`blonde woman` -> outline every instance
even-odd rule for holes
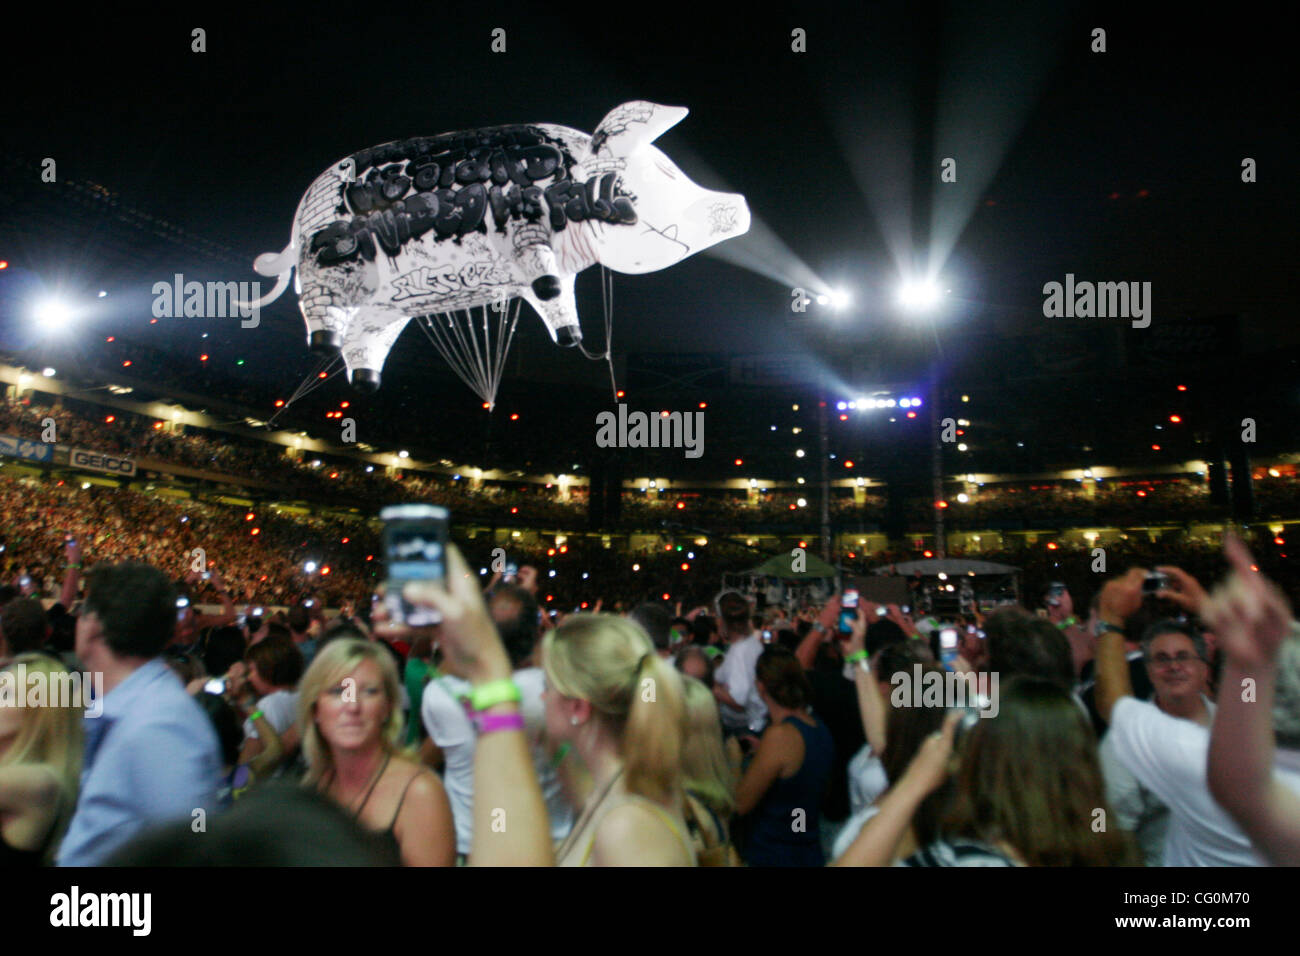
[[[692,831],[698,855],[708,850],[726,845],[729,841],[727,822],[735,809],[736,768],[724,745],[718,705],[713,693],[702,681],[684,676],[687,724],[682,756],[682,764],[688,816],[693,824]]]
[[[378,643],[342,638],[331,641],[319,650],[299,686],[299,719],[308,771],[305,780],[352,814],[362,827],[382,834],[393,843],[406,866],[451,866],[455,860],[455,838],[449,801],[438,777],[397,749],[402,726],[399,679],[390,653]]]
[[[697,862],[685,822],[681,761],[685,716],[684,692],[679,673],[657,655],[647,634],[633,622],[616,616],[579,614],[544,636],[542,654],[547,686],[544,695],[548,736],[559,744],[569,743],[592,775],[592,789],[569,836],[555,852],[560,866],[692,866]]]
[[[76,803],[83,740],[82,711],[79,707],[42,706],[20,707],[0,704],[0,869],[40,865],[52,862],[54,850],[70,819]],[[68,670],[54,658],[38,653],[19,654],[3,668],[12,675],[1,679],[15,682],[15,693],[25,694],[33,676],[38,674],[51,691],[67,680]],[[24,672],[18,665],[25,665],[26,680],[18,680]]]

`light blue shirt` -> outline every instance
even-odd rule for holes
[[[205,816],[214,810],[221,768],[220,747],[215,729],[207,715],[186,692],[177,675],[160,659],[154,659],[139,668],[103,698],[103,712],[98,718],[85,718],[85,752],[77,807],[57,857],[59,866],[100,866],[117,849],[144,830],[161,823],[192,818],[194,809],[203,808]]]

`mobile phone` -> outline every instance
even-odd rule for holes
[[[23,575],[19,580],[20,587],[24,588],[28,588],[32,586],[32,578],[27,575]]]
[[[1170,581],[1169,576],[1160,572],[1153,571],[1148,573],[1144,578],[1142,586],[1142,593],[1145,595],[1155,594],[1169,585]]]
[[[184,619],[186,610],[190,605],[190,601],[188,597],[181,595],[176,600],[177,614],[178,622]]]
[[[762,639],[764,644],[770,644],[772,640],[772,631],[768,629],[764,629],[762,632]]]
[[[911,609],[909,605],[902,605],[900,609],[902,614],[906,615],[911,613]]]
[[[888,616],[888,611],[887,607],[883,605],[878,605],[876,612],[877,616],[882,618]]]
[[[204,690],[206,693],[220,695],[224,694],[226,690],[226,680],[221,678],[211,678],[204,685]]]
[[[958,655],[958,633],[956,628],[950,627],[943,627],[939,632],[940,659],[945,667],[951,671],[951,665]]]
[[[504,573],[502,579],[503,583],[514,583],[518,575],[518,565],[512,562],[506,564]]]
[[[205,581],[211,580],[212,572],[206,571],[201,574],[201,579]]]
[[[848,635],[852,633],[852,625],[858,618],[857,610],[859,602],[859,592],[855,589],[846,589],[841,600],[841,609],[838,622],[838,630],[841,635]]]
[[[392,621],[414,627],[432,626],[441,623],[441,615],[432,609],[411,604],[402,595],[404,584],[414,581],[443,581],[446,577],[446,551],[449,538],[449,511],[442,507],[425,504],[404,504],[386,507],[379,512],[384,524],[383,538],[387,567],[385,602]]]
[[[251,611],[252,616],[259,617],[263,616],[264,613],[264,609],[260,607],[254,607]]]
[[[306,599],[303,603],[304,607],[310,608],[315,606],[315,602],[314,599]]]

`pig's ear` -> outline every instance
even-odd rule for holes
[[[662,134],[685,118],[689,111],[684,107],[665,106],[643,101],[632,101],[616,107],[599,124],[588,147],[588,155],[593,156],[606,149],[614,156],[627,156],[643,145],[652,143]]]

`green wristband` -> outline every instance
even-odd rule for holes
[[[264,718],[264,712],[259,709],[252,714],[249,718],[250,722],[255,723],[260,719]]]
[[[1078,623],[1077,617],[1071,616],[1057,624],[1058,629],[1063,630],[1070,627],[1076,626]]]
[[[848,654],[845,659],[846,663],[852,664],[868,658],[868,654],[865,648]]]
[[[473,688],[469,695],[472,709],[477,712],[481,712],[501,703],[519,703],[522,699],[521,692],[513,680],[503,679],[486,683]]]

